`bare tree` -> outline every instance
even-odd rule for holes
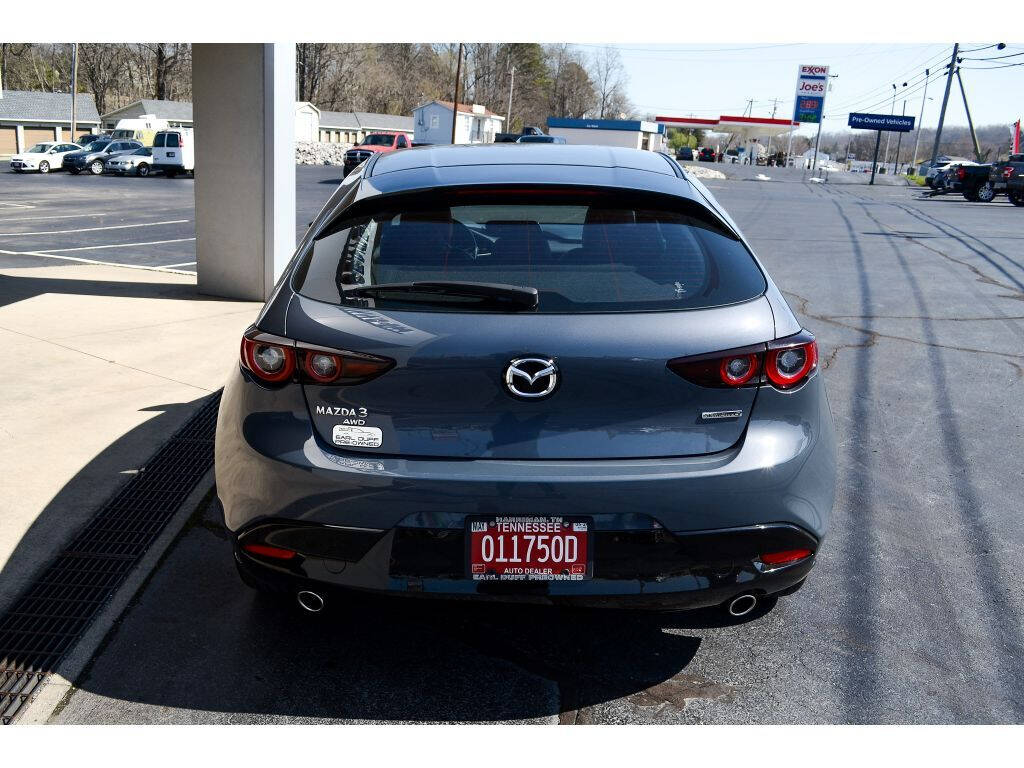
[[[597,110],[599,118],[614,117],[632,112],[626,93],[627,78],[618,49],[611,46],[606,46],[593,56],[591,70],[594,86],[597,96]]]

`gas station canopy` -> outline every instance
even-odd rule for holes
[[[784,119],[723,115],[716,119],[706,119],[687,117],[658,116],[654,120],[669,127],[699,129],[717,133],[729,134],[743,143],[754,138],[775,137],[788,133],[800,127],[800,122]]]

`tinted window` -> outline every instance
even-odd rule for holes
[[[340,220],[315,241],[312,254],[297,274],[300,294],[331,303],[363,300],[343,298],[346,286],[427,280],[471,281],[536,287],[540,294],[538,312],[598,312],[693,309],[729,304],[752,299],[765,291],[765,279],[746,248],[708,214],[694,204],[688,213],[660,209],[648,203],[623,205],[620,198],[525,198],[491,195],[479,200],[463,197],[438,206],[435,200]],[[402,307],[399,299],[375,299],[380,307]],[[447,307],[418,305],[420,311],[445,311]]]
[[[91,152],[97,152],[102,150],[111,142],[108,140],[98,140],[89,144],[86,149]]]
[[[393,135],[377,134],[371,134],[366,137],[361,144],[365,146],[392,146],[394,139]]]
[[[167,134],[159,133],[155,136],[153,147],[165,147],[166,135]]]
[[[397,140],[396,146],[399,148],[407,148],[408,144],[405,136],[399,136]]]
[[[166,142],[165,146],[168,148],[174,148],[179,147],[179,134],[175,133],[167,133],[166,136]]]

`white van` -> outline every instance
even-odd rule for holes
[[[153,171],[163,170],[165,177],[172,178],[179,173],[194,172],[194,151],[193,128],[178,128],[163,129],[155,134],[153,146]]]
[[[145,146],[152,146],[156,133],[169,127],[168,121],[158,118],[154,115],[143,115],[138,118],[127,118],[119,120],[111,134],[112,139],[132,139],[140,141]]]

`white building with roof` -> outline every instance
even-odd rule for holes
[[[359,112],[334,112],[320,110],[319,138],[320,142],[359,144],[369,133],[397,133],[401,132],[413,134],[413,117],[379,113]]]
[[[453,102],[434,100],[416,107],[413,111],[414,135],[414,144],[452,144],[452,124],[454,109]],[[504,118],[481,105],[459,103],[458,107],[454,144],[466,144],[493,143],[495,134],[502,131]]]
[[[191,102],[153,99],[142,99],[107,113],[101,116],[102,128],[105,132],[112,130],[116,127],[118,121],[124,119],[137,119],[146,116],[152,116],[159,120],[166,121],[170,127],[193,127],[193,108]]]
[[[67,93],[4,90],[0,91],[0,157],[7,158],[42,141],[75,141],[78,135],[96,131],[99,127],[100,120],[92,94],[77,93],[76,106],[76,136],[71,136],[71,95]]]

